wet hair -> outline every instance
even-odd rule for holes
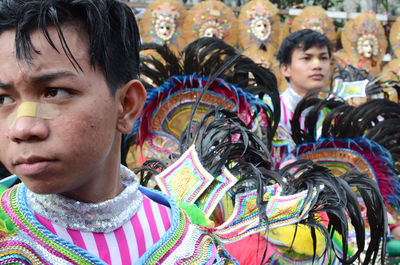
[[[291,65],[292,55],[295,49],[301,48],[305,51],[313,47],[327,47],[329,55],[330,57],[332,52],[331,49],[331,41],[324,35],[316,31],[315,31],[309,29],[305,29],[292,33],[283,40],[280,46],[277,56],[277,60],[279,61],[280,65],[284,64]]]
[[[51,46],[59,52],[63,52],[77,71],[82,71],[81,66],[77,62],[67,44],[68,36],[63,35],[63,25],[76,25],[86,34],[88,41],[88,53],[90,64],[94,69],[99,68],[104,74],[106,82],[112,95],[122,85],[138,77],[140,40],[138,26],[132,10],[125,4],[117,0],[0,0],[0,34],[7,30],[16,30],[15,43],[17,60],[25,60],[28,64],[32,64],[33,53],[40,54],[31,41],[30,35],[34,29],[41,31]],[[55,27],[63,49],[58,51],[49,34],[48,27]]]

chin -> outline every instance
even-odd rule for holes
[[[323,81],[324,82],[320,81],[318,82],[316,82],[309,91],[320,90],[327,88],[327,82]]]
[[[59,187],[59,185],[56,185],[46,184],[42,182],[37,181],[33,181],[23,180],[22,178],[22,181],[26,186],[29,190],[37,194],[43,194],[41,195],[49,194],[53,194],[60,193],[63,191],[62,187]]]

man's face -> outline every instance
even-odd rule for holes
[[[285,77],[289,78],[291,86],[299,95],[304,96],[310,91],[325,88],[329,79],[330,69],[330,59],[327,47],[320,47],[314,46],[305,51],[301,48],[296,48],[293,53],[292,56],[291,64],[288,65],[284,64],[281,65],[281,72]]]
[[[50,27],[49,32],[60,53],[53,49],[40,32],[33,32],[31,36],[34,47],[40,51],[40,56],[34,52],[33,65],[29,66],[24,60],[17,61],[14,46],[15,31],[6,31],[0,35],[0,161],[13,173],[19,176],[29,189],[38,193],[59,193],[72,197],[84,196],[86,192],[98,193],[106,191],[110,177],[119,173],[119,148],[121,135],[117,128],[117,123],[122,110],[118,102],[118,90],[115,97],[111,96],[103,74],[98,67],[94,70],[89,64],[87,52],[87,39],[72,26],[62,28],[70,49],[83,71],[76,70],[63,52],[55,30]],[[11,128],[6,119],[22,102],[35,102],[55,105],[59,113],[56,117],[49,119],[33,117],[19,117]]]

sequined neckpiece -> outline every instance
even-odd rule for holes
[[[112,199],[99,203],[85,203],[73,200],[57,194],[40,195],[28,190],[26,195],[28,207],[41,216],[55,223],[70,229],[88,232],[96,232],[105,233],[113,231],[120,227],[131,218],[135,215],[142,202],[143,197],[140,191],[138,190],[139,182],[135,174],[125,167],[121,166],[120,170],[121,174],[122,182],[125,188],[119,195]]]

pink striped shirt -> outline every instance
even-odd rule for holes
[[[170,227],[171,213],[171,209],[167,207],[155,202],[142,194],[143,198],[143,202],[136,213],[129,221],[119,228],[111,232],[107,233],[84,232],[77,230],[68,229],[52,222],[45,218],[35,214],[36,218],[43,226],[54,234],[97,256],[108,264],[116,265],[123,264],[130,265],[135,263],[146,251],[150,247],[159,240]]]
[[[296,107],[302,98],[302,97],[295,92],[289,87],[280,95],[281,107],[281,116],[279,126],[283,127],[286,131],[291,132],[291,126],[290,121],[292,120],[294,113]],[[301,116],[299,120],[300,122],[301,128],[304,129],[304,120],[305,120],[303,116]]]

